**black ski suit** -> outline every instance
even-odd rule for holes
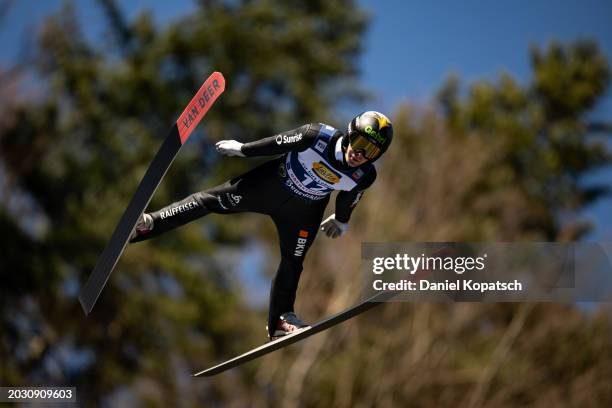
[[[211,213],[226,214],[245,212],[252,212],[270,215],[279,233],[281,261],[271,287],[268,330],[273,333],[280,315],[293,309],[304,257],[316,237],[332,190],[341,190],[336,197],[336,220],[346,224],[363,193],[376,179],[376,170],[369,161],[358,167],[351,167],[346,164],[342,144],[346,145],[346,138],[343,133],[325,124],[307,124],[296,129],[243,145],[241,151],[247,157],[281,155],[219,186],[199,192],[150,214],[154,220],[153,230],[134,239],[133,242],[145,240]]]

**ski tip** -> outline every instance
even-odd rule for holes
[[[233,368],[237,365],[229,365],[228,362],[232,362],[236,359],[232,359],[232,360],[222,363],[193,374],[193,377],[212,377],[222,372],[229,370],[231,368]]]
[[[221,88],[221,91],[225,90],[225,79],[223,74],[219,71],[214,71],[210,76],[209,78],[212,78],[217,80],[218,81]]]

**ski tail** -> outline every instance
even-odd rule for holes
[[[204,82],[172,127],[170,131],[146,172],[126,210],[122,216],[95,267],[79,295],[79,300],[86,315],[91,312],[127,244],[130,234],[138,219],[149,203],[154,193],[180,149],[216,100],[225,91],[225,80],[221,72],[213,72]]]

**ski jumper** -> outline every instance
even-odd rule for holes
[[[346,135],[326,124],[307,124],[296,129],[243,145],[241,151],[247,157],[281,155],[219,186],[199,192],[150,214],[154,221],[154,227],[149,233],[136,237],[133,242],[148,239],[211,213],[224,214],[251,212],[269,215],[275,223],[279,236],[281,261],[271,286],[268,329],[272,333],[281,314],[294,311],[294,303],[305,256],[316,236],[332,191],[340,190],[336,198],[336,221],[347,223],[364,190],[374,183],[376,176],[376,169],[369,161],[357,167],[351,167],[346,164],[342,147]]]

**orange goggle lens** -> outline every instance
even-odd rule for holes
[[[374,159],[378,157],[381,153],[381,149],[370,141],[364,137],[360,135],[356,135],[350,138],[350,144],[352,149],[358,151],[362,151],[364,156],[368,159]]]

